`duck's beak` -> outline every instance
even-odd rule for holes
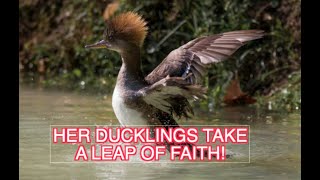
[[[104,40],[100,40],[99,42],[89,45],[86,45],[85,48],[90,49],[94,49],[105,48],[109,48],[110,47],[110,43]]]

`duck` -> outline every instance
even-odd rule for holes
[[[111,18],[106,21],[106,28],[103,34],[103,39],[91,45],[86,45],[85,48],[90,49],[106,49],[120,53],[122,64],[118,74],[116,83],[112,97],[112,106],[116,117],[122,127],[135,126],[152,127],[161,127],[170,128],[179,126],[176,120],[183,118],[191,118],[194,114],[191,104],[192,101],[206,99],[207,88],[203,84],[203,80],[206,76],[211,65],[226,60],[241,47],[250,41],[262,38],[265,34],[263,30],[239,30],[217,34],[199,37],[192,40],[171,51],[154,70],[144,77],[141,67],[141,50],[148,31],[147,23],[143,17],[137,13],[129,11],[122,13]],[[166,143],[168,151],[174,143]],[[186,145],[193,146],[191,143]]]

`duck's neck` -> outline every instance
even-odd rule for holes
[[[120,53],[122,60],[122,65],[118,75],[118,82],[121,81],[125,83],[127,83],[131,81],[138,81],[143,80],[143,77],[141,69],[140,51],[140,47],[135,45],[130,45],[123,51]]]

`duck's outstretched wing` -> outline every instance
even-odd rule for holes
[[[183,116],[188,117],[188,114],[193,114],[192,109],[187,99],[191,100],[192,99],[201,99],[205,98],[206,88],[199,85],[193,85],[186,81],[186,78],[178,77],[171,77],[167,76],[153,84],[142,89],[138,91],[139,96],[143,98],[146,103],[154,106],[162,111],[171,115],[173,113],[178,116]]]
[[[188,114],[194,114],[188,101],[188,99],[196,97],[204,97],[205,92],[200,85],[204,76],[207,74],[207,68],[212,64],[226,59],[231,56],[234,52],[247,42],[253,40],[261,38],[264,34],[262,30],[243,30],[241,31],[234,31],[195,39],[180,47],[174,50],[163,60],[161,64],[152,71],[145,79],[150,85],[140,91],[144,101],[149,104],[169,114],[175,114],[179,117],[183,116],[188,117]]]
[[[202,37],[195,39],[180,47],[172,51],[149,75],[144,78],[150,85],[164,78],[169,75],[171,77],[186,77],[191,74],[187,79],[188,82],[192,84],[201,84],[203,77],[207,74],[207,69],[211,64],[219,62],[226,59],[232,55],[233,53],[247,42],[253,40],[263,37],[265,31],[259,30],[242,30],[236,31],[228,32],[210,36]]]

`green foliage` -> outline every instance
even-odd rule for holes
[[[290,75],[284,87],[283,87],[271,96],[266,98],[267,97],[262,97],[258,98],[258,106],[263,107],[261,108],[272,110],[272,111],[277,110],[285,110],[290,112],[298,110],[302,109],[301,108],[301,82],[300,84],[301,78],[301,73],[300,71]]]
[[[264,39],[252,42],[238,50],[232,58],[225,62],[216,64],[210,69],[206,84],[210,89],[209,94],[212,101],[219,105],[224,94],[224,90],[235,72],[239,75],[240,83],[243,91],[257,97],[278,97],[272,102],[281,106],[297,107],[300,101],[300,86],[287,87],[292,73],[299,72],[300,68],[300,0],[224,0],[220,1],[204,0],[135,1],[129,0],[122,0],[117,13],[130,10],[138,11],[148,22],[149,32],[142,50],[143,64],[143,69],[146,74],[159,64],[169,52],[192,39],[201,36],[242,29],[263,29],[268,33]],[[112,91],[116,76],[121,64],[119,55],[113,52],[104,50],[88,50],[84,48],[85,44],[93,43],[101,39],[105,27],[102,15],[108,1],[93,1],[83,0],[65,1],[61,0],[51,1],[31,0],[27,1],[20,1],[19,10],[19,34],[20,64],[22,77],[21,82],[32,83],[38,83],[37,78],[44,76],[44,80],[40,82],[46,87],[59,87],[74,90],[93,89],[98,92],[108,93]],[[285,87],[289,93],[272,95],[277,87]],[[38,71],[42,60],[44,64],[44,72]],[[265,101],[259,100],[261,106]]]

